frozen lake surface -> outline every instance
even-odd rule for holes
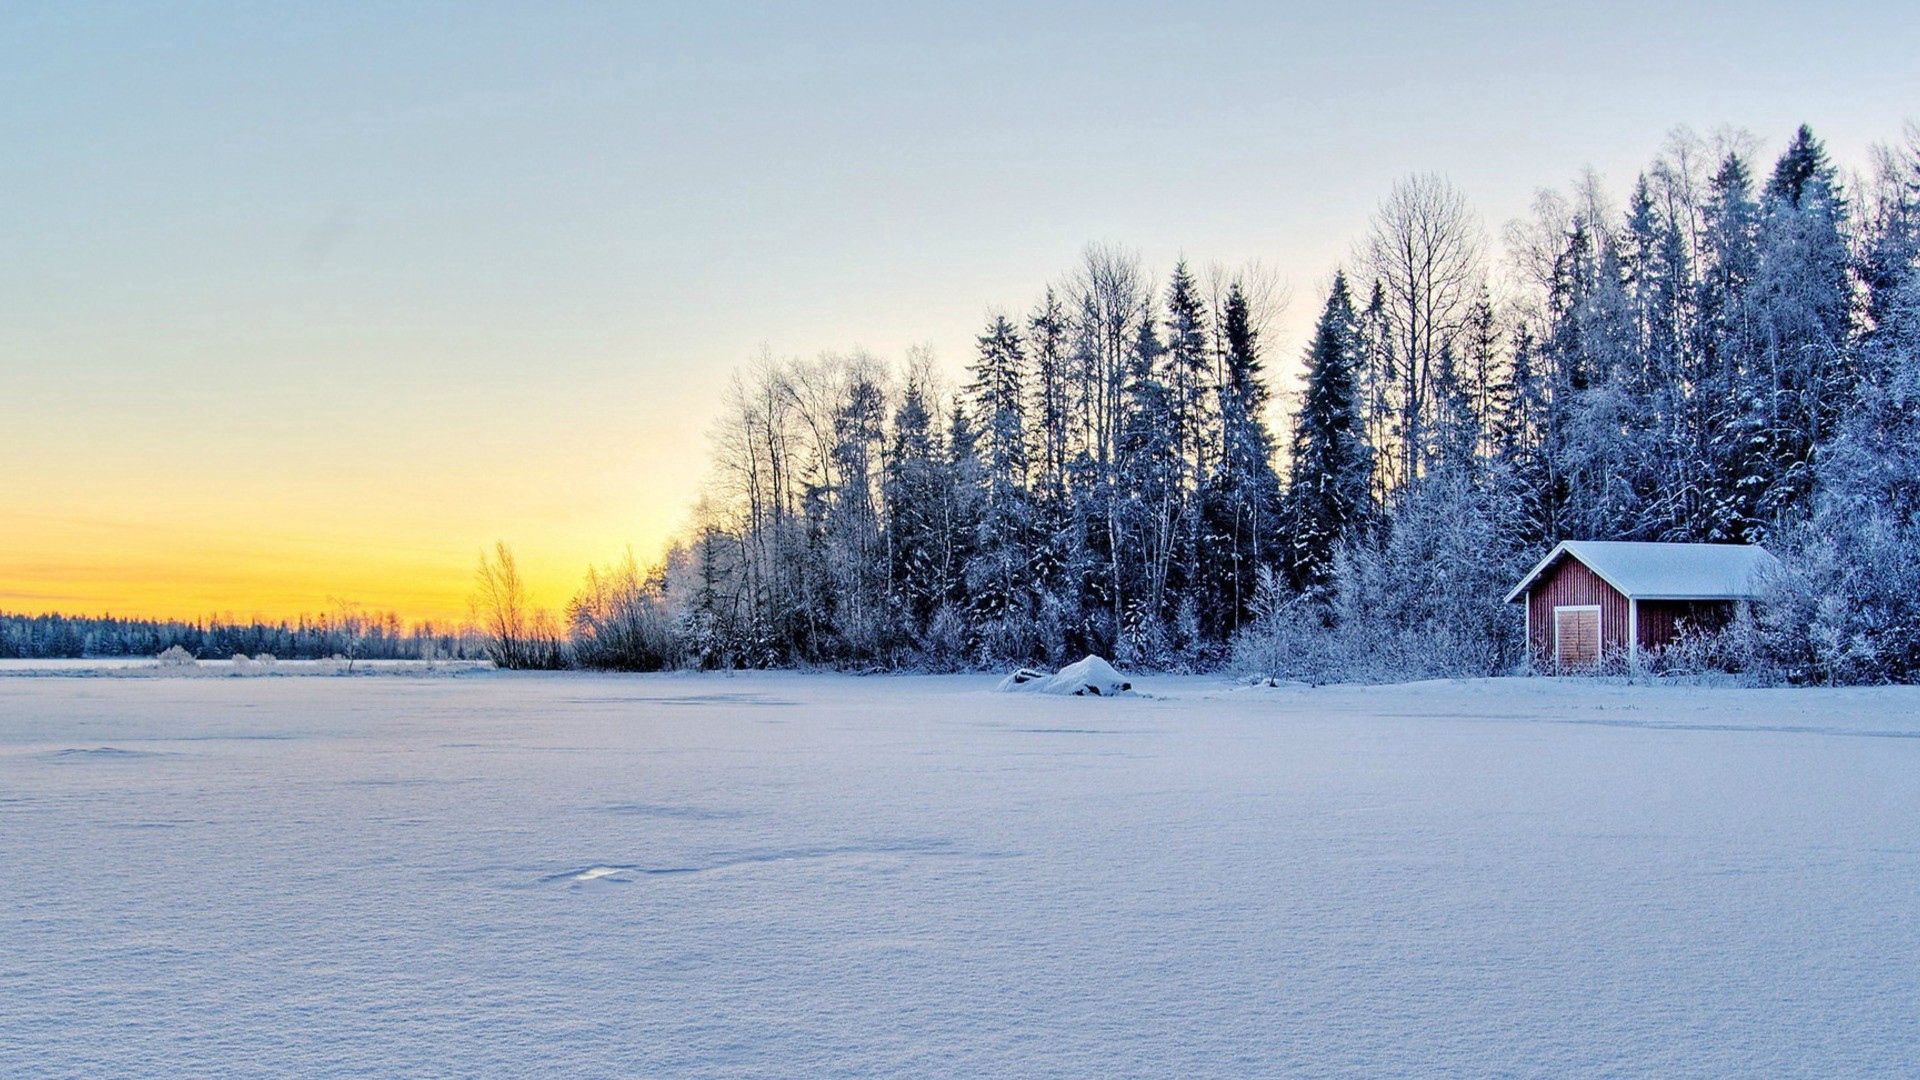
[[[1131,1076],[1360,1075],[1912,1076],[1920,1047],[1920,690],[1709,691],[1540,680],[1255,691],[1199,679],[1144,680],[1148,700],[993,695],[994,677],[877,678],[795,675],[616,677],[477,674],[454,678],[0,678],[0,1075]]]

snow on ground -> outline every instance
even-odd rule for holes
[[[0,678],[0,1075],[1058,1076],[1451,1075],[1857,1076],[1910,1074],[1920,1049],[1920,690],[1689,690],[1542,679],[1358,688],[1235,688],[1207,679],[1147,679],[1123,700],[992,694],[992,677],[481,675],[453,679]]]

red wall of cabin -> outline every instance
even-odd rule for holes
[[[1577,560],[1568,555],[1564,555],[1541,575],[1527,595],[1531,643],[1536,662],[1549,667],[1554,661],[1553,610],[1556,606],[1599,605],[1601,617],[1601,648],[1603,655],[1611,651],[1626,653],[1628,645],[1628,603],[1625,597]]]
[[[1638,627],[1641,649],[1650,651],[1672,644],[1686,630],[1703,631],[1718,630],[1731,619],[1733,604],[1727,601],[1674,601],[1642,600],[1638,607]]]

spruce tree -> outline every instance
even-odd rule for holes
[[[966,573],[975,553],[987,481],[979,449],[979,437],[963,401],[955,400],[951,408],[947,442],[947,479],[940,521],[942,609],[937,611],[928,636],[938,640],[938,649],[954,663],[964,656],[977,662],[979,641],[977,630],[970,617]]]
[[[1357,372],[1358,334],[1352,300],[1344,272],[1336,275],[1306,357],[1306,385],[1295,421],[1292,450],[1292,472],[1286,500],[1290,542],[1287,571],[1294,588],[1324,604],[1330,602],[1335,559],[1342,543],[1362,524],[1370,509],[1371,453],[1366,443]]]
[[[1063,493],[1070,445],[1070,329],[1067,313],[1051,285],[1027,320],[1027,338],[1031,355],[1033,383],[1032,418],[1033,463],[1037,471],[1034,487],[1044,501],[1057,502]]]
[[[1014,491],[1025,491],[1028,469],[1028,454],[1026,437],[1025,352],[1018,332],[1004,316],[994,318],[986,332],[977,339],[978,357],[970,369],[973,379],[968,388],[973,416],[977,421],[977,446],[988,481],[990,499],[1005,501]]]
[[[947,580],[943,570],[946,540],[943,524],[951,499],[951,471],[942,437],[935,426],[922,379],[910,378],[894,415],[892,444],[886,462],[885,497],[891,607],[906,640],[921,643],[932,617],[946,599]]]
[[[1175,474],[1170,511],[1172,518],[1172,548],[1166,570],[1168,614],[1172,621],[1176,647],[1186,652],[1195,647],[1201,634],[1199,611],[1205,550],[1201,497],[1215,447],[1219,445],[1213,407],[1217,392],[1214,358],[1206,310],[1197,285],[1184,260],[1176,264],[1167,292],[1165,340],[1162,345],[1160,369],[1169,413],[1167,425],[1172,444],[1172,462]]]
[[[1073,391],[1071,325],[1068,313],[1051,285],[1026,320],[1027,340],[1032,380],[1028,430],[1032,449],[1030,490],[1033,515],[1030,574],[1047,659],[1056,659],[1066,647],[1082,609],[1075,568],[1084,562],[1084,530],[1077,528],[1067,484],[1072,442],[1070,402]]]
[[[1814,136],[1809,126],[1803,124],[1797,130],[1787,149],[1778,160],[1767,188],[1768,198],[1794,208],[1800,208],[1811,187],[1816,198],[1823,194],[1819,189],[1832,187],[1833,172],[1823,145]]]
[[[1174,448],[1190,475],[1198,474],[1210,450],[1202,436],[1208,425],[1208,393],[1210,389],[1212,360],[1209,348],[1205,308],[1195,281],[1183,259],[1176,264],[1168,287],[1166,332],[1161,354],[1162,382],[1165,387]]]
[[[835,418],[835,438],[832,454],[836,481],[826,519],[827,577],[833,587],[824,594],[831,611],[836,648],[848,657],[869,655],[877,649],[888,621],[885,603],[886,573],[876,488],[883,483],[880,467],[884,443],[885,399],[871,371],[854,370]]]
[[[1158,361],[1162,351],[1155,321],[1150,315],[1141,320],[1130,355],[1124,393],[1114,497],[1108,502],[1115,585],[1115,619],[1122,636],[1121,654],[1131,660],[1157,664],[1169,661],[1171,644],[1168,632],[1168,574],[1173,558],[1181,466],[1169,390],[1161,378]]]
[[[1207,532],[1220,572],[1208,574],[1212,584],[1209,625],[1213,634],[1223,640],[1239,628],[1251,613],[1262,568],[1272,566],[1278,546],[1279,486],[1273,463],[1274,441],[1264,418],[1269,399],[1259,341],[1244,288],[1234,281],[1223,304],[1220,334],[1223,350],[1218,401],[1221,441],[1215,473],[1207,498]]]
[[[1757,516],[1769,527],[1804,517],[1811,505],[1818,449],[1831,436],[1855,393],[1857,371],[1850,348],[1852,305],[1851,256],[1847,234],[1847,208],[1823,147],[1803,125],[1777,164],[1769,184],[1758,233],[1759,268],[1752,287],[1749,310],[1759,333],[1755,349],[1752,393],[1763,402]]]
[[[1724,158],[1710,182],[1703,233],[1704,267],[1697,289],[1699,354],[1703,380],[1698,395],[1706,405],[1700,515],[1689,531],[1702,540],[1720,542],[1752,540],[1757,529],[1759,496],[1765,481],[1760,467],[1765,403],[1753,379],[1757,334],[1749,310],[1751,285],[1758,272],[1757,239],[1759,208],[1754,196],[1750,169],[1743,158],[1731,153]]]
[[[980,339],[970,392],[979,421],[978,442],[984,485],[972,554],[965,573],[971,619],[985,659],[1028,660],[1036,651],[1032,614],[1034,592],[1030,566],[1033,520],[1027,485],[1028,465],[1025,426],[1025,353],[1017,331],[1005,317],[996,317]]]

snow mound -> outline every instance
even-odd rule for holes
[[[1019,669],[998,685],[998,691],[1071,696],[1114,696],[1131,691],[1132,685],[1105,659],[1090,655],[1051,674],[1031,669]]]
[[[236,652],[232,657],[230,662],[232,673],[236,675],[265,674],[272,674],[278,661],[272,654],[263,652],[252,658],[241,652]]]
[[[197,661],[194,656],[180,645],[176,644],[159,654],[156,658],[160,667],[176,668],[197,666]]]

